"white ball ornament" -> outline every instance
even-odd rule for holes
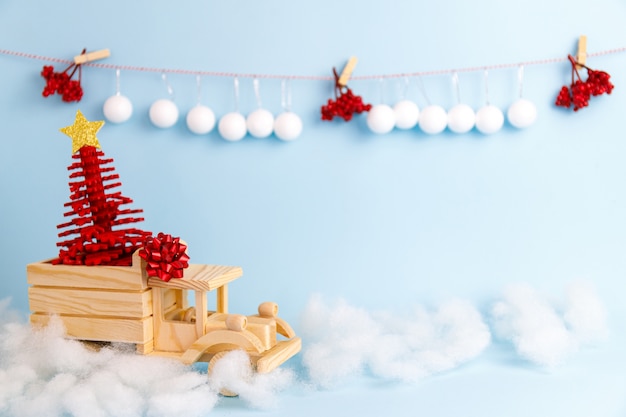
[[[476,127],[481,133],[486,134],[492,134],[498,131],[502,128],[504,121],[504,116],[501,110],[497,107],[493,105],[487,105],[478,110],[476,114]]]
[[[154,102],[151,106],[149,112],[149,118],[154,125],[160,128],[168,128],[172,126],[177,122],[179,115],[178,109],[175,103],[168,99],[161,99]]]
[[[395,127],[399,129],[410,129],[414,128],[417,124],[419,119],[419,115],[420,111],[416,103],[410,100],[402,100],[395,104],[393,109],[395,114]]]
[[[126,121],[130,118],[132,114],[133,108],[131,101],[126,97],[122,95],[115,95],[108,98],[105,102],[103,106],[103,111],[105,118],[109,121],[113,123],[121,123]]]
[[[507,112],[507,119],[515,128],[525,128],[533,124],[537,117],[537,111],[534,103],[526,99],[520,98],[510,106]]]
[[[379,104],[373,106],[368,113],[367,118],[367,125],[372,132],[379,134],[389,133],[395,126],[395,114],[393,110],[390,106],[383,104]]]
[[[419,126],[421,130],[428,134],[437,134],[442,132],[446,128],[447,122],[447,113],[441,106],[437,105],[430,105],[421,110],[419,121]]]
[[[448,128],[455,133],[467,133],[473,128],[475,124],[476,116],[474,110],[468,105],[460,103],[454,106],[448,111]]]
[[[214,128],[216,120],[214,113],[209,107],[201,105],[196,105],[187,113],[186,120],[187,126],[191,132],[199,135],[209,133]]]
[[[296,114],[292,112],[287,111],[282,113],[275,119],[274,124],[274,132],[277,137],[282,140],[286,141],[290,141],[295,139],[299,137],[303,129],[303,125],[300,117]]]
[[[274,118],[271,112],[265,109],[257,109],[248,115],[246,119],[246,126],[249,133],[254,137],[259,138],[263,138],[267,137],[272,134],[273,129],[274,125]]]
[[[237,141],[241,140],[245,136],[247,131],[246,124],[246,120],[243,115],[237,112],[230,112],[223,116],[220,120],[218,124],[218,130],[220,134],[225,140],[232,141]]]

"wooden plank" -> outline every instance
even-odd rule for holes
[[[205,328],[207,321],[207,315],[208,305],[207,301],[206,292],[202,291],[195,291],[195,315],[196,335],[200,336],[205,334]]]
[[[195,323],[189,323],[182,321],[172,321],[164,320],[155,328],[154,343],[154,347],[155,351],[177,352],[185,352],[199,337]]]
[[[177,305],[181,302],[180,308],[187,305],[186,300],[178,295],[186,292],[181,290],[174,290],[163,288],[156,288],[152,290],[153,292],[153,302],[152,309],[154,325],[154,351],[184,352],[195,340],[199,338],[202,334],[197,331],[197,327],[195,323],[187,322],[180,320],[166,320],[164,316],[164,308],[168,306],[163,303],[169,302],[165,297],[173,294]]]
[[[122,291],[104,291],[100,290],[34,286],[28,289],[30,310],[35,313],[52,313],[62,315],[78,315],[133,318],[142,318],[152,315],[152,294],[150,290],[138,292]]]
[[[217,291],[217,298],[216,313],[228,313],[228,288],[227,284],[223,284],[225,285],[219,287]]]
[[[182,354],[181,352],[174,352],[162,351],[154,350],[146,354],[149,356],[161,357],[179,360],[181,360]]]
[[[27,265],[27,282],[31,285],[101,289],[132,290],[142,290],[147,289],[147,277],[143,271],[141,258],[135,252],[132,266],[93,266],[71,265],[54,265],[49,261],[36,262]]]
[[[272,348],[276,343],[276,321],[271,318],[263,318],[252,316],[247,316],[248,321],[246,329],[252,333],[257,336],[266,349]]]
[[[63,323],[68,337],[83,340],[117,342],[144,344],[149,343],[153,338],[153,322],[152,317],[140,319],[119,319],[90,317],[58,316]],[[46,325],[52,316],[47,314],[31,314],[30,319],[31,323],[35,325]]]
[[[165,289],[162,294],[162,308],[163,314],[166,314],[172,310],[178,308],[185,309],[187,306],[187,300],[185,291],[170,289]],[[157,290],[153,290],[153,298],[154,296],[154,291]]]
[[[151,340],[145,343],[140,343],[136,344],[136,351],[138,354],[147,355],[153,352],[154,350],[154,342],[155,341]]]
[[[256,363],[257,372],[262,373],[270,372],[295,355],[301,350],[301,339],[298,337],[291,338],[293,339],[278,342],[275,347],[266,352],[263,353]]]
[[[184,271],[184,278],[173,278],[166,282],[156,277],[152,277],[148,278],[148,285],[153,287],[174,288],[208,291],[211,291],[224,285],[242,276],[243,272],[241,267],[231,266],[196,264],[191,264]]]

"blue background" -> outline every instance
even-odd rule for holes
[[[172,129],[152,127],[147,115],[151,102],[168,96],[159,72],[121,71],[121,92],[133,101],[134,116],[125,124],[106,123],[97,136],[121,177],[123,191],[145,215],[144,229],[179,236],[187,241],[192,262],[241,265],[245,276],[231,286],[231,310],[251,314],[260,300],[277,300],[283,317],[295,324],[312,293],[344,298],[358,306],[389,310],[456,297],[467,298],[483,309],[510,283],[522,281],[555,293],[576,278],[592,281],[609,309],[616,338],[600,357],[585,355],[563,373],[547,379],[533,371],[521,376],[480,362],[465,369],[454,380],[448,375],[420,387],[383,388],[383,396],[393,402],[421,398],[419,410],[429,416],[458,414],[493,415],[615,415],[626,412],[612,359],[624,367],[617,343],[623,343],[626,233],[624,109],[625,53],[588,58],[589,66],[610,72],[616,88],[611,96],[592,99],[590,106],[576,113],[553,107],[559,88],[570,81],[570,66],[564,62],[525,66],[523,90],[539,109],[536,124],[522,131],[507,124],[496,135],[442,133],[430,137],[417,129],[381,135],[370,133],[362,117],[349,122],[321,122],[318,109],[333,94],[330,81],[292,81],[293,110],[303,118],[304,132],[298,140],[286,144],[273,137],[228,143],[215,131],[201,137],[188,132],[183,115],[196,104],[196,81],[193,75],[168,74],[182,116]],[[222,1],[163,1],[54,2],[6,0],[0,3],[0,48],[65,59],[87,50],[111,48],[106,64],[245,73],[329,76],[333,66],[341,68],[352,54],[360,58],[354,76],[444,70],[560,58],[575,52],[579,34],[587,34],[590,53],[626,46],[626,2],[602,0],[592,3],[472,1]],[[63,204],[69,200],[67,168],[71,161],[71,141],[57,130],[72,123],[77,108],[90,120],[101,120],[103,100],[115,93],[115,70],[85,67],[83,74],[84,99],[78,104],[63,104],[58,97],[40,97],[44,82],[38,73],[47,62],[0,54],[0,168],[2,281],[0,295],[12,297],[14,308],[28,312],[25,264],[56,256],[57,224],[62,223]],[[322,400],[285,396],[285,415],[314,404],[325,413],[353,397],[372,413],[388,401],[366,395],[381,388],[360,382],[346,391],[320,394]],[[489,70],[489,101],[504,110],[519,96],[517,67]],[[234,109],[233,78],[203,77],[201,100],[220,116]],[[430,101],[448,108],[457,102],[450,74],[421,77]],[[459,72],[462,101],[477,109],[486,103],[483,71]],[[260,80],[263,105],[277,115],[281,110],[280,79]],[[374,104],[381,102],[379,80],[351,81],[350,88]],[[257,108],[251,78],[240,78],[240,110],[245,114]],[[403,78],[384,81],[384,102],[392,105],[401,98]],[[427,103],[413,77],[406,94],[423,108]],[[441,390],[459,392],[458,402],[441,404]],[[579,401],[566,413],[555,405],[578,395]],[[476,388],[499,407],[478,402]],[[521,390],[520,398],[503,394]]]

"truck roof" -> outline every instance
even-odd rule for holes
[[[152,277],[148,278],[148,285],[152,287],[171,288],[207,291],[211,291],[220,287],[242,276],[243,272],[241,267],[233,266],[210,265],[202,264],[189,264],[189,267],[184,269],[184,276],[181,278],[173,278],[166,282],[156,277]]]

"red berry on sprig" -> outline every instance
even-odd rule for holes
[[[615,86],[610,82],[610,75],[606,72],[587,69],[588,73],[588,78],[587,82],[591,85],[591,93],[594,97],[605,93],[610,94]]]
[[[610,75],[603,71],[597,71],[577,62],[571,55],[567,55],[572,67],[572,81],[569,87],[565,86],[562,87],[555,101],[555,105],[561,107],[570,108],[573,104],[573,110],[576,111],[589,105],[589,101],[592,96],[598,96],[604,94],[611,94],[614,86],[610,81]],[[587,78],[584,82],[579,73],[578,66],[587,69]]]
[[[53,66],[44,66],[41,72],[41,76],[46,80],[46,84],[41,94],[45,97],[56,94],[61,95],[64,102],[78,102],[82,99],[83,91],[81,85],[81,79],[82,73],[81,64],[77,64],[73,63],[61,72],[55,72]],[[71,78],[78,72],[78,79],[75,80]],[[81,54],[85,54],[86,50],[85,48]]]
[[[557,97],[556,101],[556,105],[568,108],[571,105],[572,99],[569,88],[567,86],[563,86],[560,91],[558,96]]]
[[[321,107],[321,120],[330,121],[337,117],[343,118],[346,121],[350,121],[355,113],[359,114],[370,110],[373,105],[364,103],[361,97],[355,94],[346,86],[342,86],[339,82],[339,75],[333,67],[333,71],[335,78],[335,100],[331,99],[328,99],[327,104]]]

